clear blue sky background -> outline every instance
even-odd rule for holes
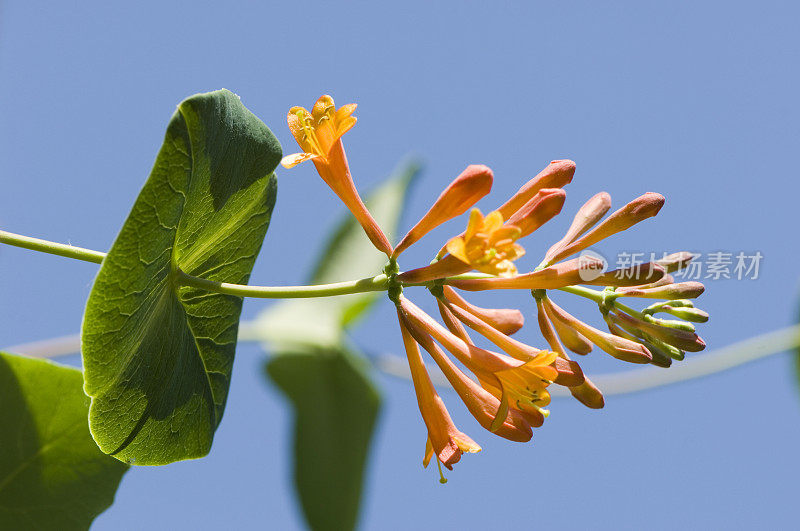
[[[709,282],[700,304],[714,316],[702,332],[712,349],[790,324],[797,314],[797,196],[799,8],[795,2],[403,2],[400,8],[374,2],[53,2],[9,0],[0,6],[0,224],[6,230],[107,250],[148,173],[176,103],[191,94],[226,86],[273,129],[288,154],[296,149],[283,120],[290,105],[310,105],[324,91],[340,103],[357,102],[359,123],[345,141],[358,184],[364,190],[381,181],[406,154],[417,154],[427,162],[404,227],[421,215],[441,188],[469,163],[484,163],[495,169],[495,192],[480,206],[489,211],[553,158],[573,158],[579,165],[564,212],[572,212],[596,191],[608,190],[618,205],[646,191],[661,191],[669,200],[657,219],[600,246],[610,255],[620,250],[762,251],[764,257],[759,280]],[[553,402],[551,417],[529,445],[510,444],[478,428],[452,394],[444,395],[457,422],[485,448],[481,455],[464,457],[443,487],[433,471],[420,468],[424,431],[409,382],[379,377],[386,401],[371,457],[362,522],[363,529],[522,528],[789,528],[796,518],[800,400],[789,355],[781,355],[712,377],[638,395],[608,398],[605,410],[592,412],[566,398]],[[240,346],[228,407],[211,455],[201,461],[132,470],[124,479],[114,506],[96,521],[95,529],[298,529],[303,523],[290,491],[289,422],[281,396],[261,380],[262,355],[255,345]],[[0,251],[0,346],[76,332],[97,266],[4,247]],[[310,166],[279,172],[279,197],[270,232],[251,281],[260,284],[301,283],[329,226],[343,210]],[[353,336],[366,352],[402,353],[391,306],[385,302]],[[404,255],[405,268],[425,263],[443,238],[460,229],[463,220],[440,230]],[[529,268],[570,223],[567,214],[528,241]],[[583,364],[589,374],[626,368],[597,351]],[[533,303],[525,294],[504,294],[491,300],[522,307],[533,324]],[[596,310],[587,302],[567,304],[595,322]],[[248,300],[243,316],[251,319],[265,304]],[[534,325],[522,337],[541,346]]]

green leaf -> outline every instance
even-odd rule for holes
[[[112,504],[117,487],[128,466],[102,453],[92,439],[86,422],[89,400],[82,390],[83,379],[79,370],[57,365],[51,362],[0,353],[0,529],[27,530],[59,530],[88,529],[93,519]]]
[[[242,105],[238,97],[226,90],[192,96],[180,103],[167,128],[166,136],[151,173],[100,270],[87,303],[82,334],[85,391],[92,399],[89,416],[91,433],[103,451],[132,464],[157,465],[207,455],[222,416],[228,392],[242,302],[241,298],[179,286],[177,271],[220,282],[246,283],[265,235],[276,196],[276,181],[272,173],[281,158],[281,148],[270,130]]]
[[[290,400],[295,410],[294,441],[295,467],[294,474],[295,484],[308,525],[314,530],[340,530],[353,529],[357,521],[364,471],[370,442],[380,405],[379,395],[366,373],[364,360],[344,350],[328,349],[278,355],[267,363],[268,375]]]
[[[284,301],[273,305],[259,315],[256,325],[259,335],[269,344],[279,349],[292,348],[304,345],[324,348],[337,347],[342,344],[344,329],[362,317],[380,294],[372,292],[317,299],[301,299]],[[376,250],[349,211],[331,235],[325,249],[321,254],[310,280],[312,284],[329,283],[356,279],[380,274],[386,262],[386,255]],[[367,197],[365,202],[374,218],[390,238],[397,231],[410,186],[420,171],[419,163],[412,162],[405,165]]]

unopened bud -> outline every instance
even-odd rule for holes
[[[543,170],[519,189],[509,200],[497,209],[502,215],[504,219],[508,219],[536,195],[541,190],[547,188],[560,188],[571,182],[573,176],[575,171],[575,163],[570,160],[554,160]]]
[[[663,205],[665,200],[663,196],[656,193],[648,192],[618,210],[581,238],[566,246],[549,260],[551,264],[583,250],[612,235],[625,230],[639,222],[656,215]]]
[[[462,297],[452,288],[448,286],[443,286],[443,294],[447,300],[472,314],[506,335],[512,335],[524,326],[524,316],[519,310],[502,308],[496,309],[482,308],[468,302]]]
[[[684,330],[663,326],[639,319],[622,312],[614,312],[609,315],[615,323],[627,329],[634,329],[639,330],[652,337],[660,340],[679,349],[691,352],[698,352],[704,349],[706,345],[702,339],[694,333]]]
[[[667,273],[678,271],[686,267],[691,261],[695,255],[689,252],[684,251],[671,254],[660,259],[656,262],[666,269]]]
[[[569,389],[571,394],[579,401],[586,406],[593,409],[600,409],[604,407],[604,398],[601,391],[587,378],[583,384]]]
[[[685,320],[693,322],[704,323],[709,320],[709,314],[706,312],[697,308],[691,307],[676,307],[672,305],[665,305],[660,308],[659,311],[665,312]]]
[[[611,198],[609,194],[605,192],[600,192],[587,201],[579,210],[576,214],[570,227],[564,237],[550,248],[546,254],[544,259],[545,263],[550,263],[550,259],[565,247],[583,234],[597,223],[607,212],[611,206]]]
[[[614,292],[620,296],[665,299],[676,299],[695,298],[702,294],[705,288],[702,283],[692,281],[677,283],[651,288],[623,287]]]
[[[662,319],[653,317],[649,315],[645,314],[645,320],[650,323],[662,326],[690,332],[694,332],[696,331],[695,327],[692,323],[680,320]]]
[[[636,342],[601,331],[579,320],[559,307],[547,298],[542,301],[548,311],[548,315],[552,315],[556,319],[575,329],[600,348],[612,356],[623,361],[635,363],[650,363],[652,357],[646,347]]]
[[[558,372],[558,376],[555,381],[555,383],[568,387],[574,387],[582,384],[585,380],[584,375],[578,363],[568,359],[559,357],[554,360],[553,365]]]
[[[560,189],[544,189],[539,192],[508,219],[505,224],[518,227],[520,230],[519,238],[529,235],[555,216],[559,214],[563,206],[566,196],[564,190]]]

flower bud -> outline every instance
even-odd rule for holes
[[[670,273],[678,271],[686,267],[694,257],[694,254],[685,251],[671,254],[655,262],[666,269],[667,273]]]
[[[677,307],[670,305],[666,305],[661,307],[658,311],[665,312],[685,320],[693,322],[704,323],[709,320],[709,314],[706,312],[697,308],[691,307]]]
[[[470,313],[503,333],[507,335],[512,335],[523,327],[524,323],[524,316],[518,309],[487,309],[476,306],[468,302],[449,286],[443,286],[443,293],[448,302],[456,305]]]
[[[604,406],[604,398],[601,392],[587,377],[582,385],[570,388],[570,393],[579,401],[586,406],[593,409],[602,409]]]
[[[554,160],[543,170],[519,189],[509,200],[497,209],[502,215],[504,219],[508,219],[536,195],[541,190],[547,188],[561,188],[571,181],[575,171],[575,163],[570,160]]]
[[[521,230],[518,239],[529,235],[555,216],[559,214],[563,206],[567,194],[561,189],[543,189],[533,198],[524,205],[506,221],[505,225],[516,226]]]
[[[651,364],[659,367],[666,368],[670,367],[672,363],[672,358],[666,353],[651,343],[628,332],[618,327],[607,313],[603,318],[606,320],[609,331],[613,334],[620,337],[634,341],[641,344],[646,347],[652,356]]]
[[[428,211],[405,236],[393,251],[392,256],[394,258],[400,255],[404,250],[441,224],[464,213],[491,190],[493,178],[492,172],[488,167],[481,165],[470,165],[455,179],[444,190]]]
[[[553,365],[558,372],[558,376],[553,383],[568,387],[575,387],[584,383],[585,377],[580,366],[577,362],[565,358],[559,357],[554,360]]]
[[[547,315],[563,345],[571,351],[581,355],[585,355],[592,351],[592,343],[576,330],[571,327],[566,325],[561,321],[548,313],[548,305],[544,305],[543,310]]]
[[[663,196],[656,193],[648,192],[618,210],[581,238],[566,246],[551,257],[548,263],[554,263],[581,251],[612,235],[625,230],[639,222],[656,215],[663,205],[665,200]]]
[[[557,254],[561,250],[583,234],[598,222],[607,212],[611,206],[611,198],[609,194],[605,192],[600,192],[587,201],[579,210],[575,216],[572,223],[565,236],[558,242],[551,247],[546,254],[544,259],[545,263],[551,263],[551,258]]]
[[[664,299],[676,299],[695,298],[702,294],[705,288],[702,283],[691,281],[671,284],[652,288],[625,287],[615,290],[615,294],[626,297],[634,297]]]
[[[548,315],[552,315],[556,319],[575,329],[603,350],[612,356],[623,361],[642,364],[649,363],[653,359],[650,353],[645,347],[638,343],[627,339],[603,332],[575,318],[548,299],[544,299],[543,303],[548,311]]]
[[[689,331],[681,330],[652,323],[634,317],[622,312],[613,312],[608,315],[614,322],[628,329],[635,329],[675,347],[685,351],[694,352],[698,352],[704,349],[706,345],[702,339],[694,333]]]
[[[429,265],[404,272],[398,275],[397,279],[404,283],[422,283],[437,279],[444,278],[465,273],[471,270],[472,266],[463,262],[457,258],[451,255],[446,255],[441,259]]]
[[[445,325],[450,332],[463,341],[468,344],[473,344],[465,328],[461,323],[441,301],[437,300],[440,314]]]

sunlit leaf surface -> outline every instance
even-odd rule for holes
[[[246,284],[266,232],[276,196],[276,181],[272,173],[282,156],[279,144],[268,128],[244,107],[237,96],[225,90],[192,96],[181,103],[168,126],[166,136],[151,173],[100,270],[91,293],[84,317],[82,341],[86,393],[92,397],[89,419],[92,434],[103,451],[129,463],[155,465],[207,455],[224,410],[229,386],[242,299],[179,286],[176,273],[179,269],[191,275],[217,281]]]

